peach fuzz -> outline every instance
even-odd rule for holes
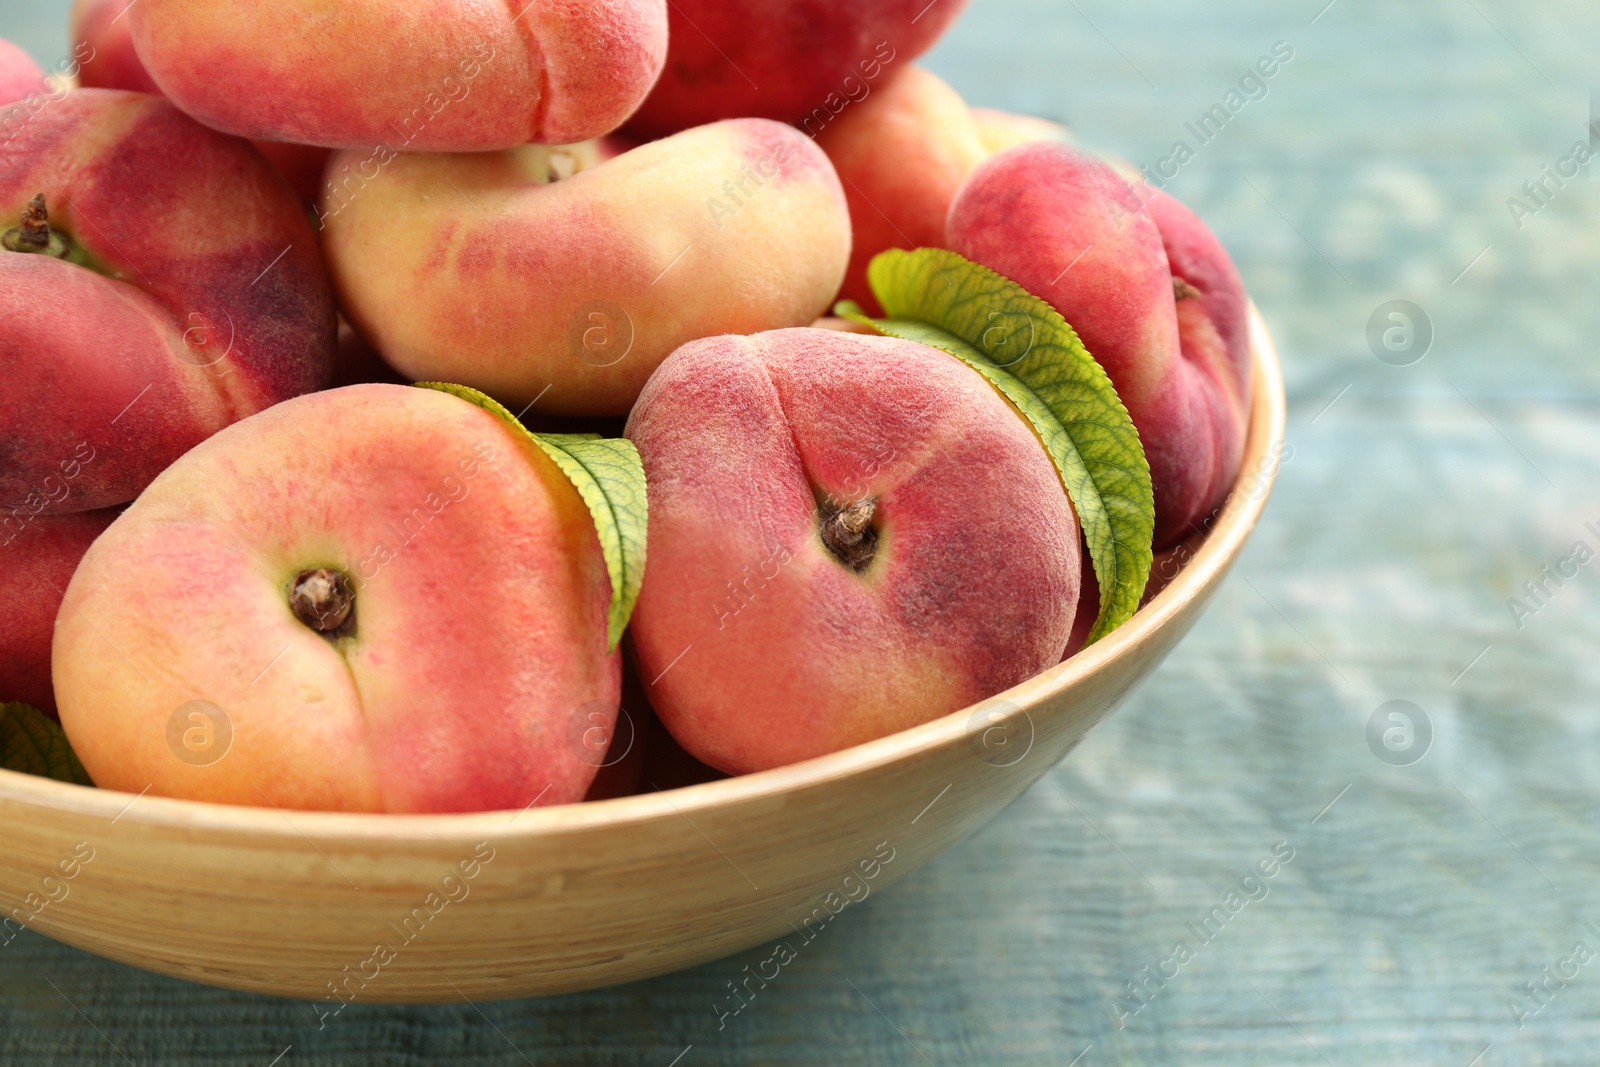
[[[538,0],[510,5],[486,0],[444,0],[420,5],[394,0],[233,0],[139,0],[128,11],[139,56],[161,90],[187,112],[214,128],[256,139],[355,148],[387,143],[396,151],[474,151],[502,149],[530,142],[569,143],[600,136],[618,127],[638,106],[661,70],[667,46],[666,0]]]
[[[653,376],[628,421],[627,435],[640,449],[649,483],[649,564],[631,628],[633,646],[656,713],[688,753],[721,770],[739,774],[814,757],[916,725],[1000,692],[1060,660],[1079,595],[1079,528],[1058,474],[1029,425],[981,376],[952,357],[914,342],[818,329],[790,329],[743,337],[712,337],[679,348]]]
[[[665,70],[629,127],[653,137],[729,117],[758,116],[801,125],[810,133],[864,98],[884,71],[914,59],[932,46],[965,6],[965,0],[869,0],[673,0],[669,8],[670,38]]]
[[[47,499],[51,510],[88,510],[128,501],[155,475],[190,447],[237,419],[326,383],[333,355],[335,316],[331,289],[306,215],[280,178],[248,144],[200,126],[160,97],[83,88],[66,94],[30,117],[0,149],[0,214],[14,227],[37,193],[44,193],[51,232],[64,238],[86,262],[0,248],[0,360],[8,369],[7,402],[0,410],[0,434],[11,454],[0,476],[0,502],[8,511]]]
[[[844,274],[850,243],[848,214],[837,176],[822,152],[796,131],[766,119],[719,122],[641,146],[556,181],[546,181],[551,151],[536,147],[498,154],[381,156],[348,152],[330,163],[330,190],[322,205],[327,257],[346,317],[397,370],[413,378],[456,381],[484,390],[517,411],[538,399],[537,414],[618,416],[627,412],[653,369],[680,344],[709,335],[804,325],[828,307]]]
[[[887,77],[869,98],[844,112],[817,137],[817,144],[825,151],[842,177],[853,228],[852,256],[841,295],[860,303],[873,314],[882,312],[866,281],[866,269],[872,258],[888,248],[938,247],[943,244],[946,213],[958,186],[989,153],[971,112],[958,93],[934,74],[909,65]]]
[[[947,247],[1002,274],[1051,304],[1072,326],[1113,382],[1139,433],[1150,465],[1156,505],[1155,546],[1162,549],[1186,538],[1219,506],[1236,471],[1244,434],[1249,381],[1239,363],[1217,359],[1218,345],[1181,343],[1178,304],[1195,295],[1174,281],[1161,231],[1137,192],[1103,161],[1063,144],[1042,142],[1009,148],[982,163],[959,189],[947,221]]]
[[[610,584],[591,516],[576,490],[540,449],[502,419],[452,395],[408,386],[372,384],[317,393],[287,401],[215,435],[165,471],[91,547],[68,588],[58,624],[52,668],[63,725],[89,773],[103,787],[235,804],[371,812],[433,812],[520,808],[581,800],[597,769],[582,758],[581,730],[617,715],[621,654],[606,650]],[[340,570],[354,592],[350,616],[328,634],[315,631],[290,605],[290,590],[305,570]],[[186,705],[199,699],[218,707],[232,731],[231,749],[207,767],[179,757]]]
[[[26,522],[0,512],[0,600],[7,608],[0,616],[0,703],[21,701],[53,715],[56,707],[51,684],[51,646],[55,621],[74,570],[92,542],[117,515],[115,508],[97,511],[33,517]]]

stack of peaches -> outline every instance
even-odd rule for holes
[[[102,787],[234,804],[367,812],[453,812],[567,803],[661,785],[643,761],[665,757],[736,775],[822,755],[949,714],[1042,672],[1127,620],[1155,584],[1151,560],[1203,532],[1238,474],[1250,391],[1246,293],[1220,243],[1185,206],[1050,121],[974,108],[913,61],[956,19],[962,0],[436,0],[78,0],[70,56],[49,73],[0,40],[0,734],[70,747],[72,770]]]

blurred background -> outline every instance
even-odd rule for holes
[[[986,828],[914,876],[854,907],[722,1029],[714,1005],[767,948],[645,983],[559,998],[413,1009],[353,1005],[322,1030],[312,1005],[208,989],[145,974],[26,933],[0,952],[0,1062],[24,1064],[785,1064],[1066,1064],[1593,1065],[1600,1042],[1600,563],[1555,583],[1541,569],[1600,550],[1600,298],[1600,185],[1593,168],[1533,196],[1524,186],[1600,138],[1600,7],[1590,2],[1303,0],[976,0],[924,62],[973,102],[1068,121],[1083,139],[1155,168],[1260,57],[1292,50],[1276,76],[1166,184],[1215,228],[1234,256],[1283,352],[1291,410],[1283,465],[1262,526],[1209,613],[1157,674],[1060,766]],[[0,0],[0,30],[50,68],[67,55],[66,0]],[[1190,928],[1236,891],[1249,902],[1209,941]],[[1278,873],[1240,889],[1242,878],[1277,849]]]

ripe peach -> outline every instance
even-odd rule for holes
[[[986,157],[1013,144],[1037,140],[1065,140],[1071,136],[1064,126],[1046,120],[987,109],[971,109],[947,83],[921,68],[909,66],[884,78],[877,89],[820,131],[816,139],[838,171],[845,188],[853,226],[852,261],[840,296],[858,302],[872,315],[882,311],[866,280],[866,268],[874,257],[890,248],[943,247],[948,209],[962,181]]]
[[[841,294],[873,312],[880,310],[865,280],[866,265],[884,249],[941,246],[964,252],[950,208],[968,173],[992,153],[1034,142],[1070,143],[1069,130],[1048,120],[984,109],[970,109],[941,80],[912,66],[886,81],[880,90],[821,134],[818,140],[837,167],[849,197],[854,232],[851,270]],[[1142,184],[1135,197],[1144,201],[1149,218],[1142,228],[1147,253],[1152,222],[1166,251],[1176,314],[1176,335],[1186,364],[1201,369],[1189,384],[1177,387],[1180,398],[1202,393],[1201,412],[1169,398],[1163,415],[1134,415],[1149,445],[1168,450],[1166,470],[1155,470],[1160,521],[1158,546],[1180,540],[1221,502],[1237,470],[1242,452],[1249,372],[1243,284],[1222,246],[1197,217],[1167,193]],[[1008,263],[1032,253],[1062,251],[1013,225],[1002,238],[991,233],[984,249],[1015,240]],[[1174,356],[1170,345],[1154,344],[1159,367],[1166,367]],[[1120,371],[1107,367],[1115,382],[1133,376],[1125,359]],[[1092,270],[1074,276],[1092,291],[1096,276]],[[1029,275],[1037,281],[1055,278],[1065,260],[1046,273]],[[1156,277],[1154,255],[1142,260]],[[1149,407],[1148,388],[1144,389],[1141,410]],[[1012,170],[1010,180],[1028,180]],[[1085,238],[1073,253],[1092,243]]]
[[[356,811],[431,812],[515,808],[580,800],[596,772],[581,735],[596,724],[608,727],[619,705],[620,655],[606,650],[611,586],[591,516],[577,491],[542,450],[498,417],[452,395],[408,386],[373,384],[322,392],[287,401],[214,435],[163,473],[90,549],[72,580],[57,625],[53,667],[62,723],[91,776],[103,787],[238,804]]]
[[[7,608],[0,616],[0,702],[23,701],[53,716],[56,706],[51,683],[51,643],[57,614],[72,574],[91,543],[117,515],[116,508],[99,511],[39,516],[24,522],[14,515],[0,515],[0,600]]]
[[[6,403],[0,406],[0,437],[9,456],[0,473],[0,504],[13,508],[48,499],[50,510],[88,510],[128,501],[164,467],[212,432],[273,403],[324,385],[333,355],[335,317],[331,289],[306,216],[280,178],[247,144],[200,126],[160,97],[79,88],[34,113],[0,148],[0,214],[27,221],[8,232],[0,249],[0,366],[7,368]]]
[[[1079,593],[1079,534],[1058,473],[1027,423],[980,375],[950,356],[914,342],[815,329],[789,329],[744,337],[714,337],[683,346],[659,367],[630,416],[626,435],[639,447],[649,483],[649,561],[631,632],[642,675],[658,715],[691,755],[726,772],[743,773],[813,757],[918,724],[999,692],[1060,660]]]
[[[80,67],[79,80],[82,87],[117,89],[155,94],[162,93],[137,54],[132,35],[132,21],[126,10],[139,0],[74,0],[69,17],[69,33],[74,44],[86,45],[89,50]]]
[[[10,41],[0,38],[0,106],[22,100],[30,94],[41,89],[44,82],[44,73],[27,52]]]
[[[851,263],[840,295],[856,301],[875,315],[881,311],[866,281],[866,269],[872,258],[888,248],[942,247],[947,210],[961,181],[989,154],[971,111],[959,95],[937,76],[912,65],[889,75],[869,98],[844,113],[817,136],[817,143],[827,154],[843,180],[853,228]]]
[[[1162,232],[1134,189],[1105,162],[1064,144],[1043,142],[1016,146],[989,158],[968,177],[951,206],[947,227],[947,247],[998,272],[1049,303],[1065,317],[1109,375],[1140,434],[1150,466],[1156,505],[1155,545],[1161,549],[1187,537],[1222,502],[1241,455],[1248,395],[1247,365],[1233,359],[1226,346],[1197,338],[1198,320],[1215,309],[1231,306],[1234,296],[1194,301],[1193,310],[1179,306],[1203,295],[1206,283],[1197,272],[1198,285],[1174,278]],[[1214,263],[1189,246],[1194,231],[1171,209],[1163,216],[1179,227],[1172,239],[1180,261],[1198,270],[1199,262]],[[1179,317],[1188,323],[1191,338],[1184,344]]]
[[[1187,362],[1202,369],[1206,378],[1219,384],[1217,396],[1221,403],[1210,408],[1220,423],[1216,437],[1211,481],[1202,498],[1207,502],[1198,518],[1204,520],[1227,496],[1239,471],[1247,428],[1252,367],[1249,343],[1248,297],[1241,277],[1220,241],[1196,214],[1176,198],[1161,190],[1145,187],[1146,209],[1160,232],[1173,281],[1182,354]]]
[[[1220,240],[1192,210],[1173,196],[1159,189],[1145,188],[1146,207],[1161,234],[1172,276],[1184,286],[1175,286],[1180,329],[1186,348],[1192,346],[1198,351],[1189,358],[1228,369],[1240,382],[1249,382],[1251,364],[1248,315],[1249,298],[1240,275]]]
[[[848,214],[836,174],[821,151],[795,130],[770,121],[746,118],[699,127],[595,163],[594,152],[569,164],[561,180],[546,181],[552,151],[537,147],[496,154],[388,156],[349,152],[334,159],[322,207],[327,257],[346,316],[397,370],[416,379],[450,380],[478,387],[517,410],[537,399],[541,413],[564,415],[623,415],[653,369],[677,346],[699,337],[807,324],[831,303],[850,253]]]
[[[140,0],[128,9],[138,54],[161,90],[206,125],[250,138],[352,148],[387,143],[394,151],[497,150],[529,142],[569,143],[600,136],[621,125],[640,103],[661,70],[666,51],[666,0],[540,0],[510,4],[455,0],[419,5],[389,0],[233,0]]]
[[[965,5],[965,0],[869,0],[673,0],[669,11],[670,37],[665,69],[630,126],[644,134],[656,136],[729,117],[758,116],[800,125],[809,115],[824,121],[865,98],[874,80],[893,63],[907,63],[931,47]]]
[[[84,87],[119,89],[157,94],[161,91],[140,60],[133,44],[131,19],[123,16],[135,0],[75,0],[70,17],[70,34],[81,54],[87,57],[81,65],[79,80]],[[288,181],[304,204],[314,204],[321,190],[322,172],[330,153],[323,147],[259,140],[253,143]]]

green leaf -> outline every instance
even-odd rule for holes
[[[612,585],[608,622],[608,649],[615,649],[629,621],[641,587],[646,557],[647,513],[646,483],[642,461],[636,448],[629,440],[603,438],[596,434],[544,434],[529,432],[506,408],[487,395],[470,387],[440,382],[421,382],[416,385],[452,394],[498,415],[538,445],[572,482],[592,514]]]
[[[30,705],[14,702],[0,705],[0,768],[51,778],[60,781],[93,787],[93,783],[72,748],[60,725]]]
[[[872,320],[850,301],[840,302],[834,312],[889,335],[924,343],[953,355],[983,374],[1029,421],[1050,456],[1075,507],[1101,591],[1100,611],[1088,640],[1096,641],[1128,619],[1139,605],[1152,563],[1154,500],[1148,464],[1137,431],[1104,370],[1088,352],[1073,329],[1055,309],[1005,277],[945,249],[889,250],[871,260],[867,280],[889,317]]]

